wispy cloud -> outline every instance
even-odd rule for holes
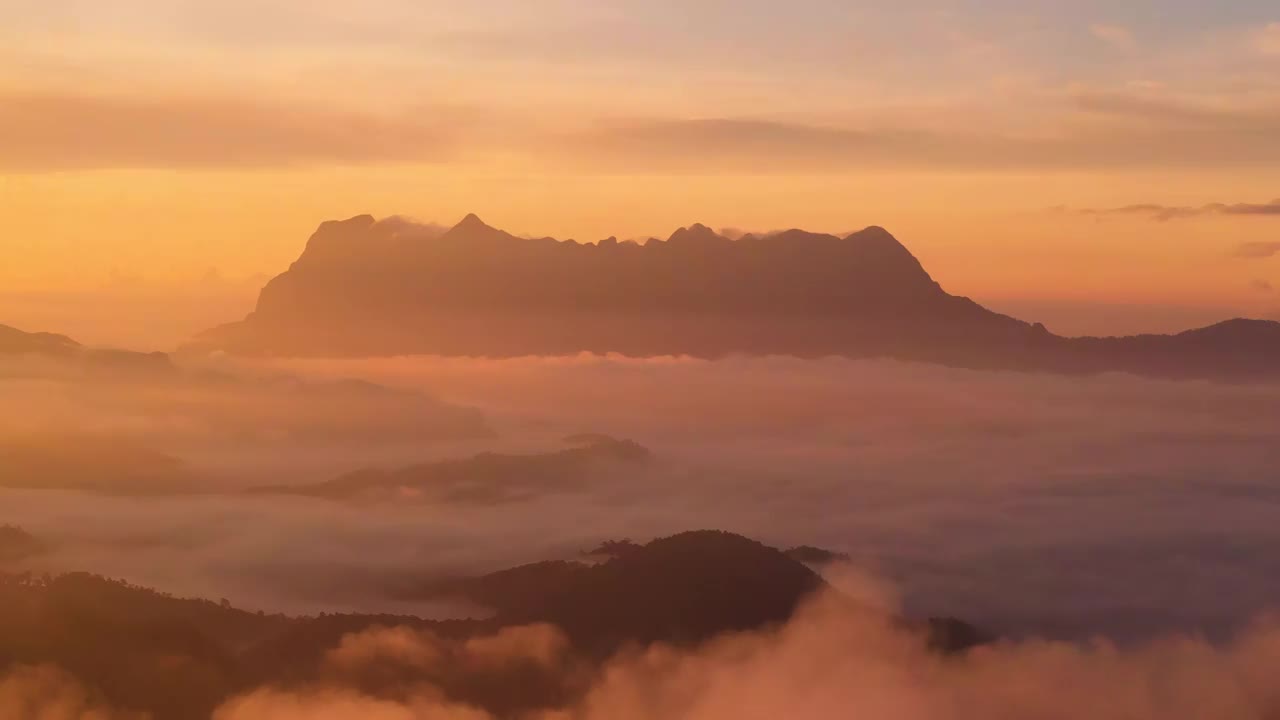
[[[1135,38],[1131,30],[1123,26],[1104,23],[1096,23],[1090,26],[1090,33],[1099,40],[1115,48],[1127,51],[1135,50],[1136,46]]]
[[[773,82],[693,73],[698,88],[713,87],[735,98],[686,106],[649,90],[612,98],[587,92],[599,79],[563,76],[566,83],[513,90],[492,77],[455,97],[408,82],[405,88],[384,87],[386,71],[376,81],[343,83],[331,76],[320,101],[289,102],[246,84],[237,97],[205,90],[154,85],[147,94],[123,95],[50,86],[42,90],[0,93],[0,171],[25,172],[111,168],[273,167],[315,164],[388,165],[439,162],[458,164],[496,154],[534,162],[538,167],[613,173],[851,172],[871,168],[1011,170],[1109,170],[1127,168],[1225,168],[1280,165],[1280,96],[1257,94],[1208,100],[1168,87],[1155,76],[1112,88],[1104,84],[1063,87],[1032,83],[986,100],[948,99],[893,102],[874,98],[847,112],[822,111],[847,94],[827,85],[806,86],[807,95],[786,103],[769,100]],[[1113,44],[1133,40],[1133,33],[1123,26],[1095,25],[1091,32]],[[1204,208],[1151,209],[1163,219],[1204,213]],[[456,105],[413,106],[411,98],[449,96]],[[392,100],[371,103],[369,85]],[[353,87],[359,98],[336,91]],[[191,88],[222,87],[193,82]]]
[[[1273,257],[1280,254],[1280,242],[1249,242],[1238,245],[1233,254],[1237,257],[1252,259],[1263,259]]]
[[[1256,33],[1254,40],[1254,45],[1258,52],[1266,56],[1271,56],[1280,57],[1280,22],[1274,22],[1267,25]]]
[[[1167,221],[1205,216],[1229,216],[1280,217],[1280,198],[1269,202],[1259,203],[1213,203],[1196,206],[1181,206],[1147,203],[1102,209],[1088,208],[1077,211],[1081,214],[1099,216],[1118,215],[1144,216],[1159,221]],[[1239,254],[1250,257],[1264,257],[1280,252],[1280,243],[1247,243],[1241,247]]]
[[[57,93],[12,93],[0,96],[0,170],[25,171],[135,167],[217,167],[278,166],[317,163],[353,164],[439,161],[451,157],[455,129],[429,112],[407,117],[303,107],[242,98],[202,96],[121,97]]]

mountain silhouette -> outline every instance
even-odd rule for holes
[[[0,325],[0,356],[30,356],[69,364],[88,371],[115,374],[146,375],[158,375],[172,372],[174,367],[168,354],[156,352],[141,352],[113,349],[87,347],[64,335],[46,332],[27,332],[5,325]]]
[[[695,531],[660,539],[598,565],[549,562],[513,569],[476,579],[462,586],[468,597],[494,608],[504,623],[550,622],[564,630],[577,645],[609,654],[627,643],[697,643],[724,632],[745,630],[787,621],[805,598],[826,586],[819,575],[775,549],[737,535],[715,531]]]
[[[543,561],[476,577],[433,582],[409,591],[409,597],[438,597],[459,596],[495,611],[494,621],[506,625],[545,622],[561,628],[579,648],[605,656],[631,644],[695,644],[724,633],[776,625],[787,621],[808,597],[829,587],[820,575],[787,553],[739,535],[721,531],[702,530],[682,533],[640,545],[627,541],[604,544],[609,559],[597,564],[568,561]],[[984,641],[984,633],[964,622],[948,618],[932,618],[919,624],[936,649],[956,653]],[[851,602],[850,611],[862,611]]]
[[[730,354],[817,356],[885,357],[962,367],[1080,373],[1123,371],[1142,375],[1231,379],[1280,376],[1280,322],[1237,320],[1179,335],[1114,338],[1069,338],[1052,335],[1046,328],[987,310],[972,300],[947,293],[887,230],[873,226],[843,237],[797,230],[729,239],[700,224],[678,229],[666,241],[585,243],[515,237],[470,215],[447,231],[364,215],[319,226],[296,263],[263,287],[255,311],[242,321],[205,331],[187,346],[194,350],[306,356],[366,356],[412,354],[504,356],[616,353],[632,356],[685,355],[714,358]]]
[[[406,664],[407,675],[385,674],[396,666],[372,665],[373,678],[351,678],[361,690],[377,693],[377,680],[395,679],[401,688],[426,683],[446,698],[484,709],[499,717],[528,717],[540,710],[564,710],[590,689],[592,674],[608,667],[599,662],[617,650],[653,643],[692,644],[731,632],[764,629],[786,621],[809,594],[826,586],[819,576],[777,550],[744,537],[716,531],[696,531],[659,539],[604,564],[547,563],[485,577],[498,612],[494,617],[471,620],[434,620],[405,616],[344,614],[297,617],[242,611],[226,600],[184,599],[83,572],[54,576],[0,572],[0,667],[56,665],[118,708],[148,712],[157,720],[209,720],[213,709],[232,696],[260,687],[303,688],[337,680],[329,656],[350,634],[397,627],[427,634],[444,650],[527,623],[558,625],[570,641],[569,663],[539,670],[519,664],[444,662],[438,669]],[[989,640],[978,630],[958,620],[932,619],[918,622],[901,621],[940,653],[959,652]],[[851,602],[848,612],[864,612]]]
[[[13,327],[0,324],[0,354],[29,354],[52,355],[68,355],[76,352],[80,349],[81,345],[67,336],[44,332],[36,333],[25,332]]]

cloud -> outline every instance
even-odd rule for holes
[[[1156,204],[1135,204],[1116,208],[1102,209],[1085,209],[1078,211],[1082,214],[1091,215],[1136,215],[1149,216],[1154,219],[1164,221],[1192,217],[1205,214],[1202,208],[1198,208],[1182,206],[1167,206]]]
[[[1271,282],[1261,279],[1255,279],[1249,284],[1252,288],[1260,292],[1266,293],[1270,293],[1274,291],[1274,287]]]
[[[116,711],[91,698],[90,693],[73,677],[53,666],[17,666],[0,675],[0,717],[15,720],[145,720],[141,715]]]
[[[541,624],[536,625],[502,628],[495,635],[472,638],[463,643],[460,654],[468,664],[482,668],[501,668],[505,665],[527,663],[546,668],[554,667],[565,658],[569,650],[568,640],[559,629],[550,625]]]
[[[426,674],[462,666],[474,672],[499,672],[511,666],[524,664],[544,668],[554,668],[566,658],[569,650],[568,640],[558,628],[544,624],[533,625],[505,627],[492,634],[471,637],[461,641],[441,637],[431,631],[400,626],[378,627],[344,636],[337,647],[327,653],[325,660],[330,669],[341,672],[357,672],[373,666],[388,665],[414,670]]]
[[[1263,259],[1272,257],[1280,253],[1280,242],[1248,242],[1238,245],[1233,254],[1237,257],[1255,259]]]
[[[1208,216],[1280,217],[1280,198],[1266,203],[1213,203],[1196,206],[1177,206],[1148,203],[1101,209],[1088,208],[1077,211],[1081,214],[1098,216],[1115,215],[1145,216],[1158,221],[1166,221]],[[1268,249],[1272,243],[1249,243],[1241,247],[1240,255],[1248,257],[1268,256],[1274,253]],[[1252,254],[1262,251],[1262,255]]]
[[[573,159],[579,166],[598,171],[724,173],[800,171],[840,172],[883,167],[1012,170],[1114,169],[1148,167],[1191,168],[1245,166],[1280,162],[1280,105],[1222,106],[1199,102],[1177,101],[1136,89],[1126,92],[1073,91],[1036,93],[1035,101],[1045,108],[1037,122],[1019,127],[994,127],[972,108],[949,107],[952,129],[935,126],[938,108],[908,112],[891,122],[855,120],[835,125],[765,117],[642,118],[608,121],[565,135],[547,146],[558,160]]]
[[[724,227],[717,230],[717,234],[732,240],[737,240],[748,235],[756,234],[753,231],[745,230],[735,227]]]
[[[1122,91],[1083,87],[1072,87],[1064,94],[1068,104],[1094,122],[1107,122],[1103,127],[1113,131],[1147,130],[1159,138],[1169,135],[1192,139],[1208,132],[1226,147],[1235,148],[1228,141],[1233,139],[1227,133],[1238,133],[1244,135],[1239,140],[1248,142],[1239,147],[1256,147],[1260,143],[1275,142],[1277,123],[1280,118],[1280,105],[1264,103],[1235,103],[1206,100],[1159,91],[1155,92],[1138,87]],[[1135,139],[1141,139],[1141,134],[1134,134]]]
[[[1112,24],[1098,23],[1090,26],[1090,33],[1096,38],[1118,49],[1129,51],[1134,50],[1136,45],[1132,31],[1125,27]]]
[[[1280,198],[1267,203],[1243,203],[1218,207],[1219,212],[1230,215],[1267,216],[1271,216],[1280,217]]]
[[[50,547],[35,570],[90,570],[184,596],[227,598],[239,606],[292,613],[349,612],[468,616],[478,609],[454,603],[415,604],[404,591],[427,582],[551,559],[571,559],[606,538],[642,540],[697,528],[727,529],[781,547],[807,544],[853,554],[896,580],[913,614],[952,614],[1002,632],[1074,637],[1101,632],[1129,639],[1171,629],[1198,628],[1219,635],[1280,597],[1280,493],[1269,480],[1280,446],[1280,428],[1257,420],[1280,411],[1280,387],[1148,381],[1124,376],[1062,378],[955,370],[891,362],[758,358],[637,360],[576,356],[503,360],[428,358],[270,361],[264,371],[290,370],[308,378],[362,377],[393,387],[440,393],[481,410],[502,432],[501,438],[407,447],[304,442],[213,452],[184,435],[171,445],[163,428],[151,436],[157,447],[184,457],[196,472],[220,471],[226,486],[324,481],[349,470],[471,456],[479,451],[546,452],[572,432],[601,432],[642,442],[656,457],[639,482],[633,473],[601,471],[579,493],[540,493],[514,505],[482,508],[435,503],[356,505],[240,495],[144,498],[0,490],[0,523],[18,523]],[[5,383],[0,423],[25,421],[68,395],[62,385]],[[1051,576],[1036,572],[1048,561],[1057,569]],[[75,422],[73,407],[53,414]]]
[[[1085,646],[1032,641],[984,647],[961,658],[940,658],[929,652],[921,638],[874,615],[852,615],[819,601],[779,631],[726,638],[689,653],[656,647],[641,655],[616,660],[571,717],[587,720],[649,720],[653,718],[715,720],[787,717],[808,720],[855,716],[897,720],[941,720],[1032,717],[1167,720],[1264,717],[1280,708],[1280,695],[1269,679],[1280,659],[1280,631],[1265,623],[1227,647],[1217,649],[1197,639],[1179,638],[1131,649],[1121,649],[1102,641]]]
[[[256,99],[168,95],[154,98],[73,94],[11,92],[0,96],[0,171],[26,172],[106,168],[247,167],[335,163],[346,164],[437,162],[452,157],[455,135],[449,124],[424,113],[410,116],[388,116],[273,103]]]
[[[784,232],[791,228],[787,228],[777,227],[766,230],[750,230],[737,227],[728,226],[717,229],[715,232],[723,237],[733,240],[739,240],[744,237],[751,235],[758,237],[764,237]],[[830,233],[841,237],[846,237],[857,230],[848,230],[842,232]]]
[[[227,702],[214,713],[212,720],[491,720],[488,713],[462,705],[447,702],[427,692],[406,700],[380,699],[347,689],[323,689],[310,692],[292,692],[274,689],[262,689]]]
[[[1280,22],[1274,22],[1268,24],[1256,33],[1254,37],[1254,46],[1259,53],[1268,57],[1280,57]]]
[[[698,646],[655,645],[630,648],[597,663],[555,666],[536,678],[498,665],[470,663],[466,640],[447,640],[409,628],[383,628],[345,637],[340,647],[370,646],[376,653],[361,652],[347,675],[327,673],[300,683],[252,688],[221,702],[211,720],[492,720],[499,716],[530,720],[762,720],[777,718],[816,720],[855,716],[891,720],[965,720],[975,718],[1096,718],[1100,720],[1252,720],[1280,713],[1280,690],[1273,681],[1280,664],[1280,620],[1262,615],[1224,642],[1212,643],[1196,635],[1176,634],[1125,646],[1099,638],[1078,642],[1007,639],[953,656],[938,655],[921,629],[902,624],[890,590],[883,605],[852,610],[846,598],[830,592],[811,598],[782,626],[722,635]],[[77,680],[54,668],[19,668],[0,678],[0,710],[5,718],[52,720],[145,720],[95,704]],[[384,659],[389,637],[399,660],[444,652],[461,653],[425,667],[412,660],[401,675],[378,674],[372,683],[359,675]],[[486,656],[526,660],[529,640],[508,641],[499,632]],[[536,626],[511,629],[541,645],[556,632]],[[846,568],[851,582],[884,590],[890,583]],[[506,692],[545,685],[557,691],[506,699]],[[406,654],[405,645],[424,646]]]
[[[510,108],[411,107],[392,114],[314,105],[287,105],[259,97],[162,93],[149,97],[62,92],[10,92],[0,96],[0,171],[23,172],[117,168],[207,168],[330,165],[465,164],[498,150],[523,163],[559,171],[648,173],[847,172],[868,168],[1023,170],[1028,169],[1103,169],[1133,167],[1219,167],[1280,163],[1280,107],[1219,105],[1170,100],[1145,88],[1120,92],[1042,90],[1014,100],[1039,107],[1034,120],[1017,111],[1003,114],[1014,125],[994,127],[976,107],[908,108],[891,121],[862,117],[831,123],[803,119],[803,113],[776,116],[640,117],[582,120],[565,115],[529,118]],[[940,115],[956,118],[949,128],[937,125]]]
[[[442,641],[431,632],[407,627],[377,627],[360,633],[348,634],[341,639],[339,646],[331,650],[326,657],[326,662],[337,670],[350,670],[384,662],[426,671],[439,666],[447,659]]]
[[[1101,720],[1243,720],[1271,716],[1280,710],[1280,691],[1272,681],[1280,660],[1280,624],[1263,618],[1221,646],[1190,636],[1175,636],[1122,648],[1102,639],[1079,644],[1033,640],[1000,642],[957,657],[942,657],[928,648],[924,635],[893,621],[890,612],[855,612],[833,595],[813,599],[782,627],[723,636],[696,648],[657,645],[625,652],[603,663],[587,686],[562,706],[521,715],[528,720],[761,720],[780,717],[814,720],[853,716],[893,720],[959,720],[965,718],[1097,718]],[[362,693],[338,683],[314,689],[260,689],[226,703],[213,715],[216,720],[488,720],[492,716],[449,699],[411,677],[400,687]]]
[[[498,698],[521,684],[557,686],[574,682],[581,675],[578,667],[567,664],[569,642],[558,629],[548,625],[503,627],[492,634],[460,639],[444,638],[430,631],[401,626],[377,627],[344,636],[337,647],[326,653],[322,680],[317,687],[299,690],[260,688],[230,700],[214,713],[213,720],[488,720],[491,716],[467,703],[501,702]],[[445,687],[467,698],[446,696]]]

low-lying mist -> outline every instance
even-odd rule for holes
[[[409,460],[431,445],[489,441],[494,433],[477,409],[450,405],[424,393],[382,386],[351,378],[310,380],[277,370],[231,366],[216,359],[176,362],[168,356],[114,351],[75,351],[64,357],[25,355],[0,357],[0,393],[5,401],[0,410],[0,487],[87,489],[118,493],[208,490],[290,479],[298,481],[348,462],[353,467],[400,452]]]
[[[1124,648],[1102,640],[1071,644],[1038,640],[1004,641],[948,657],[931,651],[920,634],[891,620],[890,610],[854,613],[834,595],[819,595],[781,627],[724,635],[694,648],[660,645],[623,651],[600,664],[584,663],[557,628],[544,625],[505,628],[492,634],[458,640],[406,626],[382,626],[344,635],[324,653],[318,678],[308,683],[254,687],[219,703],[212,720],[490,720],[498,716],[532,720],[717,720],[785,717],[812,720],[853,716],[893,720],[1048,719],[1151,720],[1259,720],[1280,712],[1280,694],[1273,681],[1280,654],[1280,631],[1274,621],[1259,620],[1222,645],[1213,645],[1193,636],[1177,636]],[[27,666],[0,674],[0,710],[5,716],[49,720],[141,720],[141,716],[111,708],[71,676],[50,667]],[[477,707],[466,695],[491,693],[536,707],[515,712]]]
[[[1101,641],[1082,646],[1035,641],[1005,643],[977,649],[960,658],[944,658],[930,652],[920,638],[877,615],[851,616],[818,599],[781,629],[723,637],[695,650],[683,650],[659,646],[613,658],[590,680],[581,700],[567,709],[529,715],[530,720],[717,720],[784,717],[811,720],[864,716],[886,720],[934,720],[1047,718],[1117,720],[1241,720],[1273,717],[1280,708],[1280,693],[1271,680],[1280,657],[1280,631],[1274,623],[1260,623],[1220,649],[1193,638],[1177,638],[1125,650]],[[336,683],[304,691],[258,690],[230,701],[215,713],[215,720],[293,720],[302,718],[416,720],[435,719],[484,720],[489,714],[437,697],[429,684],[374,696]],[[380,632],[346,638],[329,659],[368,665],[379,660],[422,670],[441,654],[432,638]],[[539,628],[526,628],[523,642],[490,643],[482,663],[530,661],[562,671],[555,638]]]
[[[958,616],[1001,634],[1080,638],[1100,633],[1125,642],[1180,630],[1224,639],[1280,595],[1280,387],[1141,380],[1127,376],[1065,377],[964,371],[884,361],[760,359],[691,360],[582,357],[490,361],[415,357],[356,361],[274,361],[255,365],[218,359],[219,371],[255,375],[287,374],[321,386],[340,378],[356,378],[431,398],[443,406],[476,409],[495,436],[381,443],[366,423],[352,422],[350,442],[341,442],[343,405],[300,405],[299,416],[325,415],[335,432],[254,443],[177,441],[167,423],[128,424],[130,438],[178,458],[204,483],[201,494],[124,496],[68,490],[5,490],[0,497],[0,522],[20,525],[47,546],[24,565],[39,570],[84,569],[183,595],[228,599],[240,606],[290,612],[365,610],[451,616],[476,610],[410,601],[396,591],[407,582],[485,572],[543,559],[570,558],[608,538],[645,539],[695,528],[724,528],[782,547],[804,544],[836,550],[896,584],[909,614]],[[596,467],[584,482],[493,504],[433,502],[344,502],[320,498],[245,494],[247,486],[321,483],[352,470],[472,456],[481,450],[534,454],[560,451],[565,435],[594,432],[636,441],[653,452],[642,472]],[[0,408],[0,423],[21,427],[26,408],[66,399],[66,386],[25,380],[23,407]],[[117,394],[107,403],[69,402],[62,418],[133,407]]]

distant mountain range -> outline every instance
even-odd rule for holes
[[[36,353],[45,354],[70,354],[76,352],[81,348],[80,344],[68,337],[63,335],[44,332],[36,333],[27,332],[5,325],[0,325],[0,354]]]
[[[632,356],[683,355],[712,358],[732,354],[893,358],[963,367],[1077,373],[1120,371],[1158,377],[1236,379],[1280,376],[1280,322],[1238,319],[1176,335],[1111,338],[1066,338],[1052,334],[1044,327],[993,312],[969,299],[948,294],[888,231],[874,226],[844,237],[794,230],[731,240],[699,224],[679,229],[666,240],[651,239],[643,244],[611,238],[594,244],[517,237],[487,225],[472,214],[450,229],[364,215],[319,226],[300,258],[262,289],[255,311],[242,321],[205,331],[190,344],[190,349],[252,355],[365,356],[412,354],[499,356],[616,353]]]
[[[35,356],[57,359],[90,371],[160,375],[169,373],[174,369],[167,354],[155,352],[151,353],[87,347],[64,335],[46,332],[26,332],[10,326],[0,324],[0,357]]]

